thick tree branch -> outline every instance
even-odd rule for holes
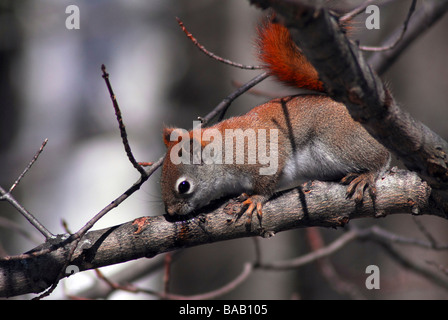
[[[280,21],[288,27],[295,41],[316,69],[328,92],[334,99],[343,102],[347,107],[354,119],[362,123],[369,133],[398,156],[403,163],[409,169],[417,172],[434,188],[444,190],[448,188],[448,143],[423,124],[413,118],[407,113],[400,109],[388,89],[367,63],[357,45],[348,39],[338,26],[337,19],[327,10],[321,6],[309,1],[250,0],[263,8],[271,7],[278,13]],[[443,190],[433,195],[436,202],[447,212],[447,195]],[[439,10],[444,10],[445,6],[439,6]]]
[[[312,226],[335,227],[343,226],[352,219],[367,217],[380,217],[396,213],[427,214],[439,215],[438,211],[434,210],[428,200],[431,188],[414,173],[402,170],[393,171],[377,182],[378,195],[374,205],[367,195],[363,205],[357,207],[353,201],[346,198],[346,188],[342,184],[316,181],[300,188],[289,191],[275,197],[264,207],[263,223],[261,228],[258,219],[253,219],[251,231],[247,229],[243,221],[231,222],[234,212],[240,208],[240,203],[234,200],[218,203],[205,209],[196,216],[187,220],[176,220],[166,216],[143,217],[121,225],[86,233],[75,250],[69,264],[82,271],[123,262],[144,257],[152,257],[162,253],[182,248],[232,239],[254,236],[268,237],[282,231],[295,228]],[[37,293],[52,285],[65,263],[69,253],[76,240],[65,235],[49,241],[25,254],[0,260],[0,296],[13,296],[32,292]]]
[[[408,171],[394,170],[378,181],[375,204],[366,196],[363,205],[356,205],[352,200],[346,199],[346,187],[337,183],[314,182],[276,196],[264,206],[263,225],[255,217],[249,230],[244,223],[244,219],[233,224],[233,213],[240,211],[240,203],[234,200],[216,203],[204,209],[195,216],[184,220],[176,220],[168,216],[143,217],[124,224],[100,230],[87,232],[100,217],[123,201],[144,182],[139,182],[101,212],[76,234],[50,237],[47,242],[24,254],[0,260],[0,296],[13,296],[28,293],[38,293],[55,284],[65,266],[74,267],[80,271],[101,267],[144,257],[151,257],[181,248],[250,236],[270,237],[278,232],[295,228],[312,226],[335,227],[343,226],[353,219],[365,217],[382,217],[393,213],[430,214],[447,218],[448,207],[447,196],[443,188],[447,188],[448,180],[447,162],[448,144],[430,130],[399,109],[387,89],[365,61],[357,47],[340,32],[334,17],[326,10],[316,6],[317,1],[296,1],[253,0],[251,2],[273,7],[283,18],[282,22],[289,27],[295,39],[318,71],[332,97],[345,103],[355,119],[363,123],[369,132],[400,157],[409,169],[417,171],[426,182],[416,174]],[[267,74],[261,74],[253,83],[265,78]],[[228,105],[228,101],[223,101],[223,109]],[[149,176],[142,173],[142,181]]]

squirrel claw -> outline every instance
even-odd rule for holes
[[[370,196],[373,201],[376,196],[375,178],[375,174],[371,172],[363,173],[359,174],[355,173],[350,173],[340,180],[342,184],[348,185],[346,194],[348,198],[353,198],[357,204],[361,204],[363,202],[363,198],[365,190],[368,190]]]
[[[235,220],[235,222],[244,215],[247,215],[247,219],[245,225],[249,231],[252,223],[252,217],[255,210],[261,227],[262,221],[262,206],[265,199],[263,196],[256,195],[252,196],[248,196],[247,194],[243,193],[238,198],[239,201],[242,201],[241,209]],[[247,206],[247,208],[244,212],[244,210]]]

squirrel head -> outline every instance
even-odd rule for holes
[[[266,138],[266,129],[261,129],[258,133],[252,128],[241,129],[238,120],[230,119],[209,128],[196,128],[190,131],[176,128],[165,128],[163,135],[167,151],[162,168],[161,187],[163,199],[167,213],[171,215],[177,214],[184,215],[207,205],[213,200],[243,193],[252,193],[255,189],[262,190],[267,185],[274,184],[279,175],[278,156],[278,135],[277,130],[272,130]],[[268,144],[269,148],[265,145],[264,151],[260,143]]]
[[[182,215],[188,214],[196,209],[204,206],[217,197],[215,193],[213,172],[216,168],[214,163],[205,164],[203,159],[200,156],[204,147],[203,142],[196,140],[192,131],[189,132],[185,130],[176,128],[165,128],[163,132],[163,139],[167,149],[167,153],[162,168],[161,185],[162,197],[167,213],[171,215],[177,214]]]

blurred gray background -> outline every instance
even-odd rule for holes
[[[254,45],[255,27],[264,13],[242,0],[77,0],[0,0],[0,185],[8,189],[39,148],[45,138],[49,139],[48,145],[36,163],[14,192],[14,196],[53,233],[65,233],[61,221],[65,220],[72,232],[81,227],[96,213],[127,189],[140,177],[128,161],[122,145],[112,105],[99,68],[105,63],[123,115],[131,146],[138,161],[155,161],[165,152],[160,132],[166,124],[189,128],[197,117],[205,115],[236,87],[231,82],[244,83],[260,72],[236,69],[217,62],[204,55],[187,39],[175,20],[177,15],[201,43],[216,54],[244,64],[257,64]],[[402,107],[448,140],[448,82],[447,43],[448,17],[445,17],[413,44],[383,76]],[[357,286],[364,297],[373,299],[402,298],[448,298],[448,292],[399,265],[374,244],[357,242],[350,244],[330,258],[339,276]],[[254,260],[253,239],[240,239],[188,249],[175,256],[170,282],[172,293],[188,295],[210,291],[235,278],[243,268],[244,262]],[[313,265],[296,270],[280,272],[255,271],[244,284],[222,298],[241,299],[327,299],[350,298],[335,292]],[[116,225],[144,215],[159,215],[164,213],[159,190],[158,173],[145,184],[143,188],[97,223],[95,229]],[[365,45],[378,45],[405,20],[410,1],[396,1],[381,8],[381,30],[366,30],[364,23],[367,14],[361,14],[356,21],[353,37]],[[0,225],[0,255],[19,254],[31,249],[43,238],[7,203],[0,202],[0,216],[19,223],[32,237],[24,237],[15,229]],[[304,230],[292,230],[260,241],[264,259],[268,261],[296,257],[309,251]],[[350,221],[360,226],[377,224],[396,233],[424,239],[412,217],[404,214],[377,220]],[[49,298],[65,298],[64,290],[73,294],[84,292],[94,282],[95,274],[87,272],[72,277]],[[427,260],[448,266],[447,253],[424,251],[404,246],[397,248],[407,256],[424,264]],[[448,242],[446,221],[430,217],[417,217],[440,243]],[[233,103],[229,115],[243,113],[268,98],[247,94]],[[371,264],[379,265],[381,272],[381,290],[365,290],[365,268]],[[68,30],[65,26],[67,5],[76,4],[80,10],[80,30]],[[269,93],[285,95],[293,91],[269,79],[256,88]],[[162,286],[162,270],[136,283],[159,291]],[[137,261],[103,269],[107,275],[130,272]],[[337,8],[352,8],[363,1],[332,1]],[[328,243],[342,234],[340,230],[321,230]],[[108,298],[151,298],[147,295],[115,293]]]

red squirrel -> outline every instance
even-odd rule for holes
[[[261,225],[262,206],[275,192],[296,187],[309,180],[338,181],[347,185],[347,196],[361,204],[366,189],[374,197],[376,179],[388,169],[390,156],[388,151],[370,135],[359,123],[354,121],[343,104],[336,102],[325,95],[324,87],[316,71],[292,40],[287,27],[269,20],[259,28],[258,37],[259,56],[268,71],[282,82],[295,87],[313,90],[322,94],[298,95],[275,99],[254,108],[244,115],[227,119],[207,128],[197,128],[188,132],[175,128],[164,128],[163,136],[167,149],[167,154],[163,164],[161,180],[162,196],[168,215],[185,215],[203,207],[218,198],[234,195],[243,195],[242,209],[238,216],[245,214],[251,219],[253,212],[257,213]],[[261,150],[268,154],[275,165],[270,172],[262,174],[262,169],[269,169],[265,161],[248,156],[251,150]],[[227,137],[236,132],[240,134],[255,133],[255,146],[251,146],[249,135],[242,136],[246,145],[236,144],[237,137]],[[199,156],[207,151],[208,160]],[[206,150],[213,143],[213,148]]]

